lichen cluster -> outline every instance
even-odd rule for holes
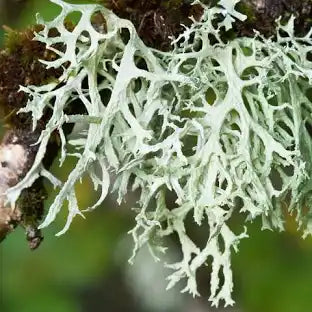
[[[244,21],[246,16],[236,10],[237,0],[220,0],[217,5],[211,7],[196,1],[202,8],[202,15],[172,41],[172,50],[166,52],[148,47],[140,38],[133,24],[99,5],[72,5],[59,0],[51,0],[63,9],[53,21],[47,22],[37,19],[45,28],[34,35],[36,40],[43,43],[57,55],[56,60],[42,61],[48,69],[64,68],[60,79],[41,86],[20,87],[30,97],[27,106],[20,111],[32,113],[34,130],[47,107],[53,111],[38,141],[39,147],[34,164],[22,181],[8,191],[8,201],[15,203],[23,189],[29,187],[42,175],[60,189],[41,226],[46,227],[54,221],[66,201],[68,202],[68,217],[64,228],[58,235],[65,233],[75,216],[94,209],[102,203],[110,189],[118,193],[118,202],[122,201],[129,190],[139,189],[141,193],[136,209],[136,227],[131,231],[135,244],[132,260],[139,248],[147,244],[157,260],[165,248],[160,242],[162,238],[175,233],[179,238],[183,255],[181,261],[167,266],[174,271],[168,278],[168,289],[181,280],[186,282],[185,291],[197,296],[196,270],[207,263],[212,268],[209,300],[217,306],[221,300],[227,305],[234,304],[231,295],[233,286],[230,257],[232,250],[236,251],[240,240],[247,235],[244,221],[241,233],[233,233],[228,222],[234,212],[246,215],[246,222],[261,216],[264,228],[283,230],[284,225],[283,206],[296,215],[298,224],[307,236],[312,232],[312,224],[310,218],[312,181],[311,102],[312,66],[310,55],[312,48],[312,30],[299,38],[295,33],[293,16],[286,23],[278,23],[275,40],[259,35],[223,41],[222,33],[231,30],[235,21]],[[77,164],[63,184],[43,167],[43,161],[49,139],[55,131],[59,132],[62,145],[60,164],[68,157],[77,157]],[[101,189],[101,195],[94,205],[81,211],[78,205],[74,187],[84,175],[89,175],[96,189]],[[203,249],[196,245],[185,229],[185,219],[190,216],[194,219],[194,227],[208,224],[206,243]],[[64,26],[67,15],[73,12],[81,12],[81,18],[72,30]],[[68,115],[65,109],[74,101],[84,107],[86,114]],[[75,138],[66,138],[62,127],[69,122],[76,126]],[[91,22],[99,14],[103,16],[103,28]],[[175,196],[175,207],[168,207],[166,197]],[[110,173],[114,173],[117,177],[111,188]],[[56,36],[49,36],[50,29],[57,29]]]

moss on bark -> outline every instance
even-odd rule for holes
[[[274,36],[276,31],[276,20],[281,17],[283,22],[286,22],[292,14],[296,17],[295,24],[296,33],[299,35],[304,35],[312,26],[312,0],[303,0],[299,1],[295,0],[242,0],[237,6],[239,11],[247,15],[247,20],[243,22],[236,22],[236,29],[237,36],[254,36],[254,29],[258,31],[266,37]]]
[[[201,6],[197,5],[192,6],[190,1],[182,0],[110,0],[100,0],[99,2],[115,12],[119,17],[131,20],[136,28],[139,35],[148,46],[162,50],[170,50],[171,41],[170,37],[176,36],[183,31],[184,27],[180,24],[190,25],[192,21],[189,17],[193,16],[198,19],[202,13]]]

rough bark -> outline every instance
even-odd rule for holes
[[[275,34],[276,20],[281,17],[284,22],[292,15],[296,16],[295,25],[296,31],[298,35],[303,35],[309,30],[312,25],[311,21],[312,15],[312,0],[303,0],[299,1],[295,0],[243,0],[238,5],[240,10],[247,15],[248,19],[243,22],[238,22],[236,25],[237,36],[254,36],[254,29],[257,30],[266,37],[272,36]]]
[[[25,229],[26,235],[30,248],[34,249],[39,245],[42,239],[41,233],[37,228],[38,223],[43,214],[43,202],[46,196],[42,181],[40,178],[33,186],[23,191],[16,207],[8,207],[5,194],[6,190],[19,182],[26,174],[31,167],[35,158],[38,148],[36,144],[41,132],[44,128],[49,112],[46,113],[34,131],[32,129],[32,120],[30,114],[15,114],[19,109],[25,106],[27,99],[26,95],[18,90],[21,85],[40,85],[52,79],[56,79],[61,73],[61,71],[52,69],[46,70],[43,64],[39,63],[39,59],[50,59],[54,57],[53,53],[46,50],[43,44],[32,40],[34,31],[40,30],[40,26],[28,29],[23,32],[16,32],[6,27],[7,35],[5,47],[0,53],[0,104],[1,112],[7,131],[0,146],[0,188],[1,192],[0,201],[0,241],[18,225],[22,225]],[[53,159],[56,155],[57,149],[50,153],[47,158]],[[52,139],[50,144],[54,144]]]

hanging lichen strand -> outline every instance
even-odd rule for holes
[[[197,1],[204,8],[201,19],[196,21],[172,42],[173,51],[163,52],[147,47],[139,37],[131,22],[119,18],[110,11],[98,5],[71,5],[59,0],[52,0],[63,9],[52,22],[37,21],[45,27],[34,36],[59,56],[55,60],[43,62],[49,68],[63,68],[63,74],[58,80],[42,86],[20,87],[29,97],[28,105],[22,111],[32,113],[34,130],[46,107],[51,107],[53,112],[38,141],[39,149],[33,165],[23,180],[7,192],[8,199],[13,205],[23,189],[31,186],[38,177],[45,176],[60,189],[40,228],[48,227],[60,211],[64,202],[68,201],[68,217],[65,227],[58,235],[63,234],[69,227],[75,215],[82,213],[78,206],[74,185],[84,175],[89,174],[95,189],[101,188],[101,195],[93,206],[81,211],[89,211],[100,205],[111,188],[118,193],[118,202],[122,201],[130,187],[142,191],[137,206],[136,227],[131,231],[135,244],[132,260],[139,248],[147,244],[156,259],[166,247],[155,244],[163,237],[176,233],[180,240],[183,256],[180,262],[167,266],[174,271],[168,278],[168,289],[183,279],[186,283],[185,291],[197,296],[196,270],[207,263],[212,267],[210,301],[217,306],[222,299],[226,305],[233,305],[231,294],[233,287],[230,256],[232,249],[236,252],[240,239],[247,236],[244,224],[240,234],[236,234],[229,228],[228,221],[234,211],[248,216],[246,222],[260,216],[264,227],[282,230],[284,221],[282,207],[286,202],[289,211],[296,214],[299,226],[304,229],[304,236],[312,232],[312,224],[309,218],[312,181],[312,144],[309,130],[312,126],[311,112],[312,64],[309,57],[312,49],[312,31],[299,38],[294,34],[294,17],[276,29],[276,39],[266,39],[257,34],[252,38],[238,38],[226,43],[221,39],[221,31],[232,29],[232,23],[237,19],[244,22],[245,16],[234,9],[238,0],[220,0],[218,5],[210,8]],[[50,136],[58,129],[62,142],[61,163],[69,156],[78,157],[77,165],[59,188],[59,181],[44,169],[42,162]],[[199,248],[185,232],[184,222],[191,214],[195,227],[208,222],[209,230],[205,247]],[[62,132],[62,126],[67,123],[84,124],[85,129],[75,135],[75,139],[66,139]],[[83,115],[67,115],[64,111],[69,104],[79,99],[87,113]],[[69,30],[63,25],[70,12],[81,12],[81,17],[74,29]],[[176,196],[176,208],[166,207],[166,197],[170,193]],[[102,27],[91,22],[97,13],[102,13],[105,22]],[[118,177],[110,189],[110,171]],[[56,28],[59,34],[49,38],[49,31]]]

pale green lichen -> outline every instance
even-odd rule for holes
[[[284,229],[282,205],[288,201],[289,211],[294,212],[306,235],[312,231],[312,225],[303,209],[310,200],[312,164],[312,144],[306,125],[311,122],[312,107],[307,93],[312,83],[312,64],[306,56],[312,49],[312,31],[302,38],[297,38],[294,33],[293,18],[287,24],[277,26],[289,35],[274,40],[262,38],[258,33],[254,38],[239,38],[227,43],[222,42],[220,28],[230,29],[236,17],[244,21],[244,16],[235,10],[236,0],[221,0],[219,5],[211,8],[204,6],[203,17],[172,42],[174,51],[162,52],[146,47],[139,37],[130,21],[120,19],[111,12],[99,5],[72,5],[59,0],[51,0],[63,9],[52,22],[37,21],[46,27],[36,35],[36,40],[43,42],[60,56],[57,60],[44,63],[49,67],[59,67],[67,64],[58,83],[20,88],[31,96],[24,111],[33,113],[34,128],[45,107],[52,107],[53,113],[39,140],[40,147],[34,165],[23,180],[8,192],[8,200],[14,204],[23,189],[29,186],[42,174],[60,188],[41,227],[48,226],[60,211],[64,202],[68,201],[69,216],[61,234],[67,230],[74,216],[80,213],[73,185],[85,174],[89,174],[96,188],[102,188],[100,199],[92,206],[83,211],[89,211],[100,205],[108,193],[110,185],[109,172],[117,174],[113,188],[118,194],[119,202],[123,200],[130,186],[141,191],[137,209],[136,226],[131,232],[135,242],[133,258],[141,246],[147,244],[155,258],[166,249],[156,244],[159,239],[174,233],[178,234],[183,254],[181,262],[169,265],[173,272],[169,277],[168,289],[183,279],[187,282],[184,291],[197,295],[196,272],[199,267],[211,261],[211,295],[209,300],[216,306],[224,299],[225,305],[234,304],[231,295],[233,286],[230,257],[232,247],[236,252],[239,241],[247,235],[243,225],[241,234],[234,234],[227,223],[234,211],[247,215],[247,221],[261,215],[264,228]],[[61,164],[68,156],[78,157],[77,165],[62,184],[43,168],[42,162],[50,136],[54,130],[59,130],[62,138]],[[194,227],[208,222],[208,229],[205,248],[199,248],[186,233],[184,221],[189,214],[193,215]],[[67,142],[61,128],[66,122],[85,123],[87,128],[76,138]],[[63,110],[73,99],[80,99],[89,115],[67,116]],[[72,32],[67,30],[63,22],[70,12],[81,12],[81,18]],[[106,32],[95,29],[91,22],[91,16],[100,11],[106,20]],[[176,195],[176,207],[172,209],[165,204],[169,192]],[[52,38],[47,35],[52,28],[57,28],[59,35]],[[69,144],[75,147],[75,154],[66,152]],[[59,52],[55,47],[57,42],[66,48]],[[101,96],[104,92],[109,98],[105,104]],[[122,34],[129,31],[129,40]],[[215,36],[212,43],[207,36]],[[147,65],[138,67],[139,62]],[[220,274],[224,277],[221,283]]]

